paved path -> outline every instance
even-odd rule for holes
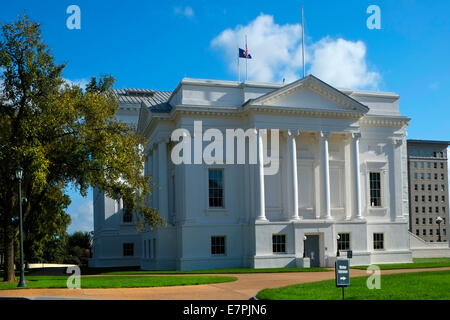
[[[33,289],[11,290],[0,290],[0,297],[38,297],[42,299],[43,297],[64,298],[87,299],[126,300],[126,299],[141,300],[248,300],[261,290],[265,288],[275,288],[295,284],[314,282],[323,280],[334,279],[334,271],[327,272],[298,272],[276,273],[232,274],[222,274],[226,276],[234,276],[239,279],[234,282],[211,284],[168,287],[142,288],[93,289]],[[413,269],[386,270],[381,274],[388,274],[450,270],[450,266],[443,268]],[[367,276],[365,270],[351,269],[351,277]]]

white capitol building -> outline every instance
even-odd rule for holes
[[[183,79],[173,92],[132,89],[113,90],[119,101],[118,119],[133,125],[147,139],[145,173],[152,176],[153,192],[148,201],[168,221],[168,226],[152,232],[136,232],[136,215],[123,208],[121,202],[107,198],[102,191],[94,190],[94,253],[89,266],[140,266],[144,269],[176,269],[181,270],[238,267],[288,267],[303,266],[309,260],[311,266],[334,266],[337,252],[353,251],[352,265],[366,265],[374,263],[412,262],[408,230],[408,199],[406,133],[409,119],[400,115],[399,96],[395,93],[336,89],[311,75],[287,85],[270,83]],[[219,129],[225,137],[225,129],[267,129],[267,140],[275,129],[279,129],[279,171],[269,175],[263,165],[263,152],[257,152],[257,164],[186,164],[175,165],[171,159],[171,151],[178,142],[170,141],[174,129],[184,128],[194,137],[194,121],[201,121],[204,131],[210,128]],[[257,145],[272,148],[262,135],[257,135]],[[247,161],[249,149],[246,143]]]

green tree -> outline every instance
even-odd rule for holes
[[[116,199],[121,197],[127,207],[139,213],[139,226],[145,225],[152,229],[166,224],[155,210],[145,205],[145,198],[151,191],[148,177],[143,176],[144,155],[142,150],[143,140],[133,129],[114,119],[118,106],[110,90],[114,80],[111,76],[103,76],[97,80],[94,76],[84,92],[79,86],[67,84],[62,77],[65,64],[55,64],[54,58],[41,37],[40,25],[23,16],[15,22],[2,24],[0,34],[0,68],[4,85],[0,89],[0,222],[2,226],[4,246],[6,251],[4,281],[14,281],[14,242],[18,234],[18,185],[13,173],[20,164],[24,169],[22,194],[29,200],[24,204],[24,222],[32,235],[26,235],[28,239],[51,237],[69,222],[64,210],[67,206],[67,196],[63,192],[70,183],[85,196],[89,187],[97,187],[104,190],[109,197]]]

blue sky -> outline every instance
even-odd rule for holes
[[[249,80],[279,81],[283,78],[290,81],[300,76],[301,60],[298,55],[301,38],[300,25],[300,2],[304,4],[307,56],[307,70],[336,86],[396,92],[401,95],[400,106],[402,114],[412,118],[408,132],[408,138],[419,139],[450,140],[448,121],[450,117],[450,19],[450,0],[421,1],[405,0],[289,1],[260,0],[256,1],[210,1],[203,0],[181,1],[80,1],[44,1],[10,1],[2,5],[0,21],[11,21],[24,12],[42,24],[43,36],[58,62],[68,62],[63,76],[69,80],[84,83],[92,76],[107,72],[117,79],[116,88],[133,87],[173,90],[182,77],[237,80],[234,52],[237,45],[244,47],[244,34],[248,34],[249,50],[254,58],[249,64]],[[85,200],[72,191],[73,202],[69,209],[74,221],[68,231],[92,229],[92,193]],[[67,6],[77,4],[81,10],[81,30],[69,30],[66,26]],[[381,30],[369,30],[366,25],[368,7],[373,4],[381,8]]]

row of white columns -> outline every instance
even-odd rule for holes
[[[296,137],[300,134],[300,130],[287,130],[288,147],[287,150],[288,154],[289,168],[288,180],[290,191],[291,210],[289,214],[291,220],[300,220],[299,211],[298,188],[297,159]],[[320,137],[321,163],[320,161],[321,170],[321,191],[323,196],[321,217],[326,220],[331,220],[330,183],[329,155],[328,140],[331,134],[330,132],[321,132],[319,133]],[[359,142],[361,137],[361,133],[351,133],[352,145],[352,170],[354,202],[354,219],[361,219],[360,169],[359,160]],[[263,149],[263,139],[261,135],[258,135],[258,141],[259,193],[259,211],[257,216],[257,220],[263,221],[267,220],[265,212],[264,166]]]

